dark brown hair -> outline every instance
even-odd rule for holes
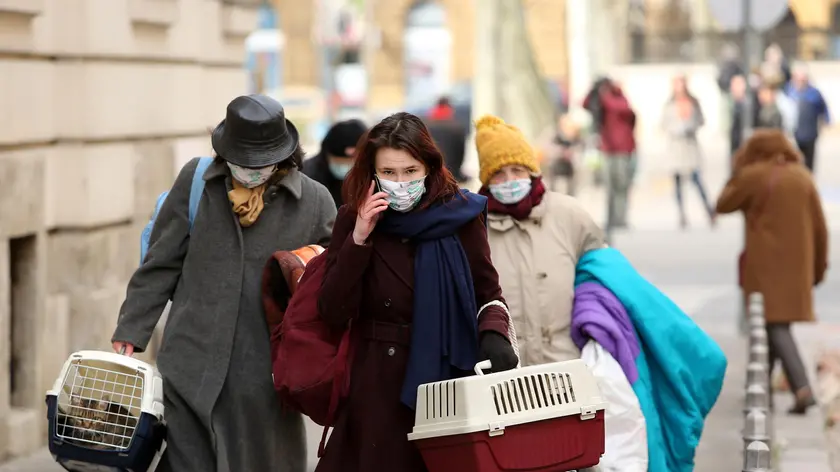
[[[735,169],[739,169],[752,164],[771,161],[775,160],[793,163],[801,162],[802,158],[800,153],[795,149],[789,140],[782,131],[774,129],[756,129],[747,142],[740,147],[736,154],[734,161]]]
[[[402,112],[388,116],[362,136],[356,149],[354,166],[346,177],[343,186],[343,197],[352,210],[358,210],[366,198],[375,172],[375,158],[378,151],[384,148],[403,150],[425,165],[427,171],[426,184],[426,194],[418,209],[423,209],[434,203],[450,198],[460,193],[457,182],[453,176],[445,166],[442,154],[435,144],[427,128],[420,118],[410,113]]]

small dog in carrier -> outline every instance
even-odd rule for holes
[[[81,351],[71,355],[65,363],[61,373],[46,397],[48,413],[49,448],[56,461],[68,471],[89,472],[97,471],[132,472],[149,472],[155,469],[165,448],[165,432],[162,378],[155,368],[144,362],[118,354],[96,351]]]

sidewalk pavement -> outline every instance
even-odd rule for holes
[[[695,472],[720,472],[741,470],[743,451],[741,435],[743,426],[743,401],[746,370],[746,342],[734,334],[728,335],[713,335],[729,361],[722,391],[713,409],[707,418],[701,440],[695,456]]]
[[[779,468],[782,472],[806,471],[811,472],[832,472],[830,451],[838,451],[840,444],[830,444],[827,438],[823,411],[814,408],[806,417],[786,415],[786,410],[792,402],[791,393],[777,393],[773,399],[778,406],[775,418],[776,440],[781,447],[781,458]],[[817,388],[816,375],[816,360],[823,349],[840,348],[840,323],[795,324],[793,330],[811,381],[812,388]]]
[[[716,330],[710,330],[729,360],[724,386],[716,405],[708,417],[695,460],[695,472],[719,472],[727,470],[741,470],[743,458],[742,432],[744,425],[745,370],[747,361],[746,339],[733,335],[715,335]],[[826,438],[822,413],[815,407],[805,416],[792,416],[787,414],[787,410],[792,403],[791,393],[781,392],[774,395],[775,412],[773,422],[775,432],[774,439],[778,452],[776,456],[779,460],[774,469],[778,472],[832,472],[829,456],[829,445]],[[795,325],[794,333],[813,383],[815,376],[815,360],[820,349],[827,346],[840,344],[839,326],[831,324]]]

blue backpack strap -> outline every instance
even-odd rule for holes
[[[201,157],[194,172],[190,191],[189,204],[189,216],[190,230],[191,232],[202,196],[205,184],[203,177],[205,172],[214,159],[210,157]]]
[[[141,242],[140,259],[141,265],[145,258],[149,248],[150,238],[154,223],[163,204],[168,195],[168,191],[161,193],[156,201],[153,214],[149,221],[142,231],[141,234]]]

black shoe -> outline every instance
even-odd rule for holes
[[[806,415],[809,408],[816,406],[817,402],[810,392],[806,396],[802,397],[797,396],[795,404],[788,410],[788,414],[793,415]]]

